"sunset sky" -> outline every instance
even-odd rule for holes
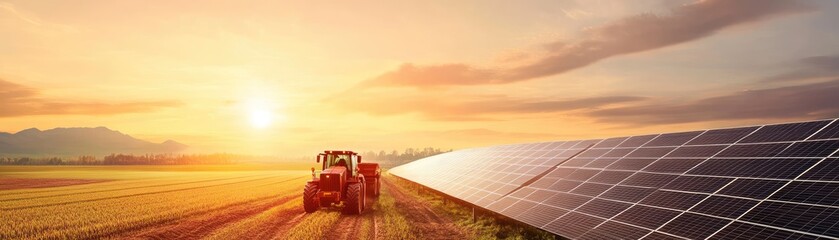
[[[662,0],[606,1],[577,0],[511,1],[506,0],[444,1],[158,1],[0,1],[0,131],[13,133],[27,128],[86,127],[104,126],[142,139],[159,142],[171,139],[190,145],[190,151],[306,155],[325,149],[386,150],[419,147],[461,148],[506,143],[593,138],[836,117],[839,111],[839,1],[735,0],[678,1]]]

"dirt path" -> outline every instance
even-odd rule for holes
[[[466,232],[459,227],[450,219],[440,215],[431,209],[428,203],[409,195],[401,188],[393,183],[391,179],[387,178],[383,178],[382,185],[395,200],[397,208],[410,222],[415,233],[423,239],[464,239],[468,238]]]

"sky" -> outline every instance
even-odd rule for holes
[[[325,149],[386,150],[425,147],[454,149],[510,143],[598,138],[839,117],[839,29],[839,1],[756,0],[700,1],[638,0],[631,1],[577,0],[350,1],[324,2],[300,1],[159,1],[0,1],[0,131],[13,133],[27,128],[86,127],[104,126],[145,140],[160,142],[170,139],[190,145],[190,152],[224,152],[279,155],[312,155]]]

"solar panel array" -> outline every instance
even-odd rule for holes
[[[834,119],[806,122],[579,141],[520,144],[462,150],[423,159],[392,169],[393,174],[519,221],[570,239],[839,239],[839,122]]]

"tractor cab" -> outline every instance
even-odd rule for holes
[[[350,151],[326,151],[318,155],[317,161],[322,163],[322,168],[325,172],[334,166],[339,167],[343,167],[348,173],[347,177],[356,177],[358,174],[358,165],[361,161],[361,156],[357,155],[357,153]]]

